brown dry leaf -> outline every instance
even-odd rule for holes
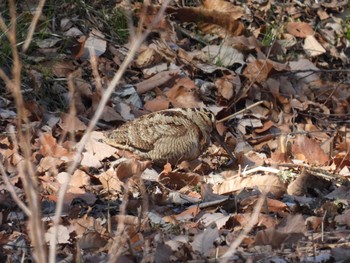
[[[169,81],[179,78],[178,74],[181,72],[178,70],[169,70],[167,71],[161,72],[152,77],[141,82],[135,85],[138,94],[142,94],[148,91],[165,84]]]
[[[209,7],[211,1],[207,1],[208,5],[208,9],[205,6],[201,7],[189,7],[179,8],[167,7],[166,12],[182,22],[187,22],[198,23],[199,27],[206,33],[213,34],[214,32],[219,35],[223,38],[227,36],[228,34],[234,36],[242,35],[245,29],[243,23],[237,20],[245,14],[242,7],[233,5],[224,1],[219,0],[214,3],[217,8],[221,7],[217,10]]]
[[[328,13],[324,10],[322,9],[318,9],[317,11],[317,15],[321,21],[328,19],[330,17]]]
[[[106,122],[112,122],[119,121],[123,121],[123,119],[119,113],[117,112],[111,107],[107,105],[107,106],[104,107],[103,112],[101,115],[100,119]]]
[[[244,64],[244,56],[241,52],[234,48],[230,46],[224,45],[212,45],[204,47],[201,51],[203,52],[201,55],[203,61],[211,63],[211,64],[220,65],[223,67],[229,67],[236,63],[242,65]]]
[[[280,248],[283,245],[296,243],[296,241],[300,240],[303,236],[302,234],[296,233],[290,233],[292,234],[282,232],[277,230],[278,229],[270,229],[272,228],[264,230],[258,231],[258,232],[255,237],[255,241],[254,245],[270,245],[274,249]]]
[[[96,157],[98,161],[101,161],[111,156],[116,152],[116,148],[113,147],[107,144],[102,142],[104,138],[105,138],[103,133],[94,131],[95,132],[92,132],[88,140],[85,145],[85,149],[87,153],[88,153],[92,156]]]
[[[195,173],[172,172],[167,172],[169,173],[163,173],[159,176],[158,181],[167,187],[171,189],[178,190],[184,187],[189,185],[192,186],[196,186],[200,183],[201,179],[200,175],[199,175]]]
[[[259,226],[267,228],[274,228],[277,224],[278,223],[277,219],[265,214],[259,213],[258,217],[258,221],[257,226]],[[252,214],[250,213],[241,213],[239,214],[233,216],[233,217],[236,222],[243,228],[244,227],[251,222]]]
[[[311,26],[307,23],[303,22],[289,22],[287,25],[287,31],[291,34],[297,37],[304,38],[308,37],[306,36],[311,36],[315,33]]]
[[[80,165],[84,167],[96,168],[96,169],[101,167],[102,164],[99,159],[98,156],[89,152],[85,152],[83,153],[82,154],[82,158],[80,164]]]
[[[65,209],[68,209],[72,202],[75,198],[79,198],[85,201],[87,204],[92,205],[96,202],[96,198],[95,194],[86,191],[85,189],[73,186],[70,185],[70,186],[65,194],[64,199],[64,203]],[[53,197],[55,202],[57,198],[57,194],[62,185],[63,184],[69,180],[70,176],[69,174],[65,172],[60,172],[62,173],[57,174],[55,178],[56,180],[55,182],[51,181],[52,180],[44,182],[45,187],[47,187],[56,194]]]
[[[122,188],[122,186],[125,184],[119,180],[119,179],[116,175],[114,170],[110,169],[100,175],[99,178],[99,179],[102,184],[103,188],[109,191],[114,191],[121,192]]]
[[[87,60],[91,58],[91,56],[95,56],[99,57],[100,56],[106,51],[107,43],[103,34],[103,33],[98,30],[93,28],[89,34],[89,36],[84,43],[83,47],[84,47],[80,55],[80,57],[76,57],[82,59]]]
[[[145,109],[151,112],[155,112],[156,111],[168,109],[170,103],[168,98],[162,95],[161,96],[157,96],[155,99],[146,101],[144,105],[144,109]]]
[[[40,151],[43,156],[60,157],[65,157],[69,159],[70,161],[74,157],[74,153],[71,152],[62,146],[57,144],[56,140],[51,134],[45,133],[40,136],[39,139],[41,145],[40,146]]]
[[[8,137],[4,137],[6,138],[1,138],[0,143],[0,152],[4,159],[9,159],[16,151],[13,146],[10,142]]]
[[[42,173],[48,171],[53,171],[53,170],[57,172],[57,167],[58,167],[64,163],[64,161],[54,157],[50,156],[46,156],[41,159],[39,164],[38,167],[38,172]]]
[[[245,188],[252,188],[257,187],[263,192],[267,190],[271,193],[278,198],[282,196],[286,191],[286,185],[282,182],[278,176],[272,175],[254,175],[250,177],[238,177],[226,179],[223,183],[217,184],[213,186],[214,193],[219,194],[226,194],[234,192],[239,191]]]
[[[73,101],[76,108],[77,115],[85,113],[87,109],[87,105],[91,105],[92,95],[92,88],[90,83],[89,83],[81,77],[82,73],[80,69],[78,69],[73,73],[74,77],[74,83],[75,91],[74,96],[72,100]]]
[[[250,167],[263,166],[264,164],[264,160],[266,160],[267,159],[265,155],[257,152],[255,151],[249,151],[244,154],[240,155],[239,156],[239,161],[241,166],[242,164],[242,167]]]
[[[229,2],[222,0],[204,0],[202,4],[202,6],[206,9],[211,10],[215,10],[223,12],[229,12],[237,19],[241,18],[243,16],[244,12],[243,8],[240,6],[236,6]]]
[[[273,65],[269,62],[270,61],[257,59],[253,62],[248,63],[246,68],[244,69],[243,74],[246,77],[252,82],[257,82],[261,83],[265,82],[268,78],[270,73],[273,68]]]
[[[323,165],[329,162],[329,157],[322,149],[319,143],[312,139],[304,135],[297,135],[292,144],[292,153],[297,160],[302,160],[307,162],[310,164],[319,164]]]
[[[180,78],[175,84],[166,94],[170,101],[174,107],[185,108],[205,107],[204,106],[203,102],[199,99],[199,89],[196,85],[191,79],[187,78]]]
[[[228,45],[230,45],[237,49],[241,51],[248,51],[255,50],[257,51],[262,49],[263,47],[261,43],[253,36],[248,37],[244,36],[235,36],[233,37],[232,37],[225,39],[225,43]]]
[[[306,54],[309,56],[313,57],[321,55],[325,53],[326,51],[324,47],[319,43],[313,35],[312,36],[308,36],[305,38],[303,48]]]
[[[70,233],[68,228],[62,225],[59,225],[58,228],[58,235],[56,241],[57,244],[70,244],[71,242],[69,241],[70,237]],[[45,239],[47,243],[49,243],[53,235],[54,230],[53,226],[52,228],[51,226],[45,234]]]
[[[161,61],[161,57],[159,53],[152,47],[148,46],[150,47],[147,47],[139,53],[137,58],[135,62],[138,67],[141,68],[153,66]]]
[[[84,131],[87,128],[85,124],[81,121],[80,121],[78,117],[71,114],[62,113],[61,120],[59,124],[58,125],[64,130],[68,132]]]
[[[238,121],[238,123],[237,127],[240,132],[245,135],[247,133],[247,129],[249,132],[250,128],[258,128],[263,127],[263,125],[260,119],[252,118],[243,118]],[[248,126],[248,130],[247,128]]]
[[[215,83],[216,88],[217,86],[218,92],[218,96],[219,96],[227,100],[229,100],[233,97],[235,88],[234,86],[237,86],[237,82],[240,87],[240,80],[238,76],[236,75],[228,75],[216,80]]]
[[[44,62],[40,65],[44,68],[51,69],[52,73],[57,77],[66,77],[75,70],[75,67],[72,61],[56,60],[52,60],[50,61]]]
[[[306,218],[305,223],[308,229],[313,229],[311,230],[315,231],[319,230],[323,222],[323,218],[321,217],[314,216],[310,216]]]
[[[269,212],[279,213],[280,215],[280,212],[287,212],[288,210],[288,206],[283,202],[275,199],[267,198],[267,208]]]
[[[332,0],[328,1],[324,1],[320,2],[321,6],[332,9],[337,10],[337,9],[345,6],[348,5],[348,0]]]
[[[334,164],[336,165],[337,169],[342,169],[347,166],[350,166],[350,155],[347,153],[341,152],[343,153],[338,153],[333,159]]]
[[[345,225],[349,227],[350,227],[350,209],[348,209],[344,211],[343,212],[341,215],[337,215],[335,218],[335,222],[339,225]]]
[[[179,214],[178,214],[173,217],[179,221],[185,221],[190,220],[197,216],[201,210],[200,209],[198,206],[194,205],[195,206],[191,206]]]
[[[89,186],[91,183],[90,176],[88,176],[88,174],[83,171],[79,169],[77,169],[72,176],[68,185],[80,188],[79,187]]]
[[[201,216],[199,220],[205,227],[209,227],[209,226],[214,223],[218,226],[217,227],[219,230],[224,227],[231,217],[231,215],[226,215],[222,213],[205,213],[205,214]]]
[[[315,189],[311,191],[314,191],[316,190],[322,192],[329,188],[331,184],[331,182],[324,179],[320,177],[315,176],[309,173],[304,169],[301,175],[298,176],[293,182],[288,185],[287,193],[291,195],[301,196],[309,194],[309,189]]]
[[[32,100],[24,102],[25,113],[30,120],[34,122],[35,121],[41,121],[43,117],[44,110],[45,109],[36,102]]]
[[[85,233],[92,230],[101,234],[105,234],[106,230],[103,223],[101,218],[96,219],[92,217],[86,215],[81,218],[73,219],[70,220],[70,224],[69,228],[70,232],[75,232],[78,237],[80,237]]]
[[[146,168],[150,168],[152,162],[148,161],[139,161],[135,159],[129,159],[119,164],[117,168],[116,169],[116,174],[119,180],[124,182],[128,179],[134,176],[139,177]]]
[[[168,70],[169,67],[168,67],[167,63],[161,63],[163,64],[158,64],[152,67],[148,68],[146,68],[142,69],[142,72],[145,78],[148,78],[161,72]]]
[[[264,122],[262,127],[260,128],[258,128],[254,129],[254,132],[259,133],[263,133],[270,129],[270,128],[275,127],[275,125],[271,120],[267,120],[269,121]]]
[[[78,240],[79,248],[84,250],[85,249],[89,250],[91,253],[91,249],[100,249],[104,247],[107,243],[106,237],[101,236],[99,233],[95,232],[87,232],[87,233],[82,235]]]
[[[214,224],[205,229],[203,232],[195,236],[193,240],[192,245],[193,250],[198,251],[201,255],[205,256],[209,256],[213,252],[214,246],[214,242],[219,236],[219,232],[217,227],[215,223]]]
[[[277,227],[277,229],[268,229],[260,231],[256,234],[255,245],[270,245],[274,248],[279,248],[281,245],[290,246],[297,243],[301,238],[303,238],[306,231],[305,222],[302,215],[289,215],[281,221]]]

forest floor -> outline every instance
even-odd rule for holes
[[[169,5],[155,3],[102,0],[84,1],[79,0],[13,1],[0,2],[0,189],[0,262],[7,262],[111,262],[345,262],[350,256],[350,2],[333,0],[327,1],[283,1],[265,0],[234,1],[214,0],[170,1]],[[214,142],[196,160],[160,166],[102,142],[105,132],[148,113],[174,108],[207,108],[215,114],[217,130],[236,159],[233,163],[221,145]]]

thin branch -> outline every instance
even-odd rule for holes
[[[30,26],[29,29],[26,39],[24,42],[23,48],[22,49],[24,53],[28,48],[32,40],[33,35],[38,21],[42,12],[42,10],[46,0],[41,0],[38,5],[37,10],[36,10]]]
[[[263,103],[264,103],[264,101],[260,101],[258,102],[257,102],[239,111],[224,118],[217,121],[217,123],[226,122],[224,121],[230,120],[239,115],[250,109],[251,109]]]
[[[1,161],[0,164],[0,171],[1,173],[7,189],[9,192],[11,196],[16,203],[23,211],[29,218],[30,216],[31,218],[32,214],[30,210],[19,198],[13,186],[10,182],[8,178],[3,165]]]
[[[119,82],[132,61],[133,61],[135,55],[138,51],[141,45],[151,31],[151,30],[161,19],[166,7],[171,0],[168,0],[163,3],[156,17],[151,24],[144,33],[140,33],[139,35],[134,38],[127,56],[126,57],[112,80],[107,88],[104,92],[98,107],[97,108],[95,114],[91,120],[89,125],[86,130],[83,137],[77,146],[76,153],[73,162],[67,171],[69,175],[72,175],[79,163],[81,155],[88,140],[90,135],[103,112],[104,108],[108,101],[110,96]],[[50,240],[49,259],[49,263],[55,263],[56,253],[56,240],[58,233],[58,227],[63,207],[64,196],[68,188],[70,177],[67,181],[62,184],[59,190],[55,213],[53,220],[53,231],[52,236]]]
[[[230,246],[229,248],[222,257],[220,262],[225,263],[229,261],[230,259],[236,252],[237,247],[242,243],[244,239],[252,229],[258,221],[258,219],[260,212],[261,208],[263,205],[265,200],[266,194],[262,194],[255,206],[252,214],[250,219],[247,224],[244,228],[242,232],[234,241]]]

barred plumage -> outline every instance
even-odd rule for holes
[[[128,122],[106,135],[105,142],[120,149],[125,149],[133,152],[144,159],[149,159],[157,163],[163,164],[167,162],[174,164],[181,162],[183,160],[191,160],[195,159],[204,152],[209,145],[211,133],[215,128],[215,117],[213,113],[203,108],[178,108],[172,109],[164,110],[145,115],[132,121]]]

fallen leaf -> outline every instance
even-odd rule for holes
[[[109,191],[114,191],[121,192],[123,184],[116,175],[114,170],[110,169],[100,175],[99,178],[99,179],[103,186],[103,188]]]
[[[203,102],[199,99],[199,90],[198,88],[193,81],[187,78],[180,78],[175,84],[166,94],[170,101],[174,107],[185,108],[205,107],[204,106]]]
[[[312,57],[318,56],[325,53],[326,51],[323,46],[319,43],[313,35],[306,37],[304,43],[303,48],[307,55],[311,56]]]
[[[85,250],[83,249],[91,251],[91,249],[99,249],[103,247],[107,244],[107,242],[106,238],[103,238],[99,233],[95,232],[89,232],[87,233],[82,235],[78,240],[79,248]]]
[[[285,193],[286,189],[286,185],[282,182],[278,176],[272,175],[254,175],[249,177],[236,177],[227,179],[222,183],[217,184],[213,186],[214,193],[219,194],[226,194],[234,192],[241,190],[245,188],[252,188],[257,187],[263,192],[267,190],[271,193],[277,198],[281,197]]]
[[[56,239],[57,244],[68,244],[70,243],[69,238],[70,240],[70,234],[68,228],[62,225],[58,225],[58,234],[56,238]],[[54,227],[50,227],[46,233],[45,232],[45,237],[47,244],[52,239],[54,230]]]
[[[307,23],[303,22],[290,22],[288,23],[287,24],[287,28],[286,28],[289,33],[297,37],[306,38],[306,37],[314,35],[314,31],[311,26]]]
[[[88,37],[84,43],[84,48],[82,54],[78,57],[75,58],[80,58],[86,60],[90,59],[92,57],[90,56],[95,56],[99,57],[100,56],[106,51],[107,43],[103,34],[103,33],[96,29],[92,29]]]
[[[184,187],[189,185],[192,186],[197,186],[199,183],[201,179],[199,175],[194,173],[173,172],[169,172],[167,173],[163,173],[159,176],[158,181],[167,187],[174,190],[178,190]]]
[[[318,143],[313,139],[306,137],[308,136],[302,135],[297,135],[295,139],[292,144],[292,153],[296,158],[300,160],[304,160],[311,164],[318,164],[316,163],[323,165],[329,162],[329,156],[325,153],[324,152],[320,146],[320,144]]]
[[[198,251],[201,255],[205,256],[209,256],[212,251],[214,247],[214,242],[219,236],[219,232],[217,227],[214,223],[207,228],[201,233],[195,236],[193,240],[192,245],[193,250]]]
[[[179,70],[171,70],[167,71],[161,72],[152,77],[137,84],[135,86],[138,94],[142,94],[146,92],[162,85],[166,84],[168,81],[173,80],[178,78]]]
[[[79,120],[79,118],[70,114],[67,114],[63,113],[61,117],[61,121],[58,125],[64,130],[70,132],[82,131],[86,130],[87,127],[86,126],[83,122]]]
[[[124,181],[134,176],[139,177],[145,169],[150,167],[151,163],[150,161],[139,161],[135,159],[129,159],[125,161],[121,163],[120,163],[116,169],[116,174],[119,179],[119,180]]]

